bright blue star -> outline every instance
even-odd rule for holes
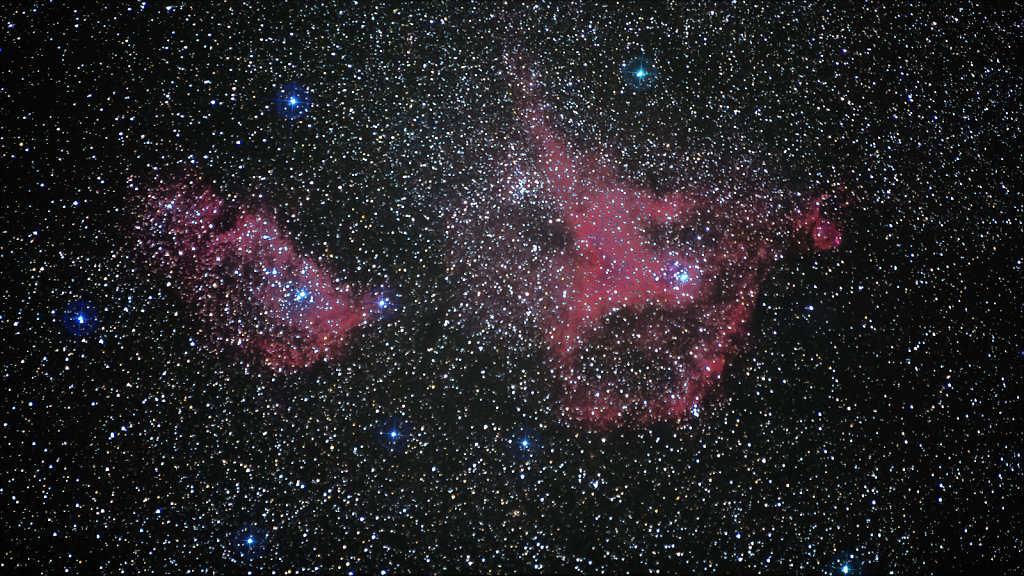
[[[367,304],[374,312],[374,319],[378,321],[387,321],[394,317],[401,309],[402,303],[394,291],[386,286],[381,286],[367,294]]]
[[[849,572],[849,567],[848,565],[844,565],[842,568],[842,572],[845,574],[848,574]]]
[[[304,301],[313,302],[313,295],[308,292],[304,289],[300,289],[295,295],[294,300],[296,302],[306,302]]]
[[[64,310],[60,318],[66,331],[72,335],[78,337],[89,336],[98,326],[99,322],[97,309],[91,304],[84,300],[78,300],[67,305]]]
[[[233,546],[240,557],[244,559],[254,559],[260,556],[266,548],[268,543],[268,535],[265,529],[255,525],[250,524],[242,526],[236,530],[233,540]]]
[[[658,83],[659,73],[652,60],[644,56],[638,56],[626,63],[623,70],[625,82],[634,89],[640,92],[646,91]]]
[[[669,265],[665,271],[665,276],[673,286],[674,289],[678,290],[690,283],[698,276],[699,272],[696,266],[683,264],[684,263],[676,262]]]
[[[541,437],[537,431],[531,427],[527,426],[523,426],[513,431],[511,436],[508,440],[510,443],[509,448],[512,455],[516,460],[522,463],[531,459],[539,453],[542,447],[542,441]]]
[[[379,425],[377,431],[377,441],[381,448],[389,453],[400,453],[405,451],[411,437],[411,430],[406,422],[398,417],[390,417]]]
[[[308,91],[302,86],[293,82],[285,85],[280,88],[277,93],[277,97],[272,99],[275,103],[278,112],[286,118],[292,120],[304,116],[308,111],[311,105],[311,100]]]

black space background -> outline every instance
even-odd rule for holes
[[[527,9],[457,3],[317,8],[283,3],[127,3],[75,12],[68,4],[4,4],[0,38],[0,75],[3,214],[0,229],[0,333],[3,339],[2,512],[4,541],[0,572],[285,572],[619,572],[835,573],[846,564],[858,574],[1021,571],[1021,305],[1020,6],[964,8],[953,5],[866,3],[841,8],[713,3],[601,8],[559,3]],[[792,189],[817,189],[842,181],[854,199],[844,212],[845,244],[834,253],[788,254],[764,286],[749,348],[725,375],[729,397],[689,423],[595,434],[561,424],[540,356],[478,348],[453,309],[461,288],[446,275],[445,211],[485,178],[507,135],[517,130],[501,56],[508,45],[533,55],[564,131],[575,141],[620,149],[624,172],[641,175],[665,164],[645,153],[653,142],[726,159],[753,154]],[[223,195],[243,198],[260,193],[302,249],[357,283],[391,282],[403,305],[397,317],[365,334],[348,359],[290,376],[268,376],[225,361],[203,345],[203,327],[176,293],[129,259],[127,235],[138,195],[129,182],[192,165]],[[84,339],[67,335],[57,318],[66,303],[86,297],[100,309],[100,329]],[[407,419],[415,434],[406,453],[385,455],[375,443],[376,423],[395,414]],[[639,95],[622,83],[621,66],[639,53],[653,57],[662,75],[658,86]],[[277,88],[292,80],[307,87],[313,104],[307,116],[289,122],[272,108]],[[545,439],[541,454],[521,465],[505,449],[510,430],[533,426]],[[266,552],[246,559],[232,545],[232,534],[249,523],[267,530]]]

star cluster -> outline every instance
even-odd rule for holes
[[[146,1],[80,8],[74,3],[21,3],[0,9],[5,216],[0,227],[0,330],[3,338],[2,573],[827,573],[1012,573],[1022,571],[1020,207],[1020,7],[865,4],[852,9],[813,4],[681,3],[595,7],[583,3],[493,4],[155,3]]]

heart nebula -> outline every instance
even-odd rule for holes
[[[686,418],[698,414],[705,399],[717,393],[724,368],[741,352],[762,279],[786,248],[797,245],[829,250],[842,242],[839,226],[822,216],[822,196],[803,204],[753,178],[718,182],[677,179],[670,188],[639,185],[626,177],[604,153],[578,151],[554,126],[549,106],[538,97],[530,68],[519,60],[509,59],[517,117],[521,123],[521,139],[512,138],[508,155],[490,169],[494,176],[473,201],[463,201],[450,220],[452,274],[465,286],[462,315],[477,319],[482,331],[500,334],[492,342],[503,347],[517,341],[540,342],[557,381],[564,417],[597,429]]]

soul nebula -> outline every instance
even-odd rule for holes
[[[705,400],[719,393],[723,370],[742,350],[760,284],[773,264],[789,249],[833,249],[842,242],[839,225],[824,217],[825,193],[809,199],[766,185],[763,179],[738,177],[717,181],[677,178],[668,186],[655,186],[625,175],[608,153],[575,147],[555,126],[553,109],[539,97],[535,71],[521,59],[511,58],[509,67],[520,134],[510,139],[508,156],[491,169],[498,177],[480,186],[479,193],[455,210],[449,229],[453,247],[450,270],[466,286],[462,310],[497,347],[519,342],[542,352],[552,369],[564,417],[588,427],[600,429],[682,419],[698,415]]]
[[[254,366],[280,372],[306,368],[317,362],[334,360],[348,349],[358,327],[375,317],[376,305],[372,295],[360,295],[314,259],[301,254],[267,208],[255,204],[235,205],[217,196],[211,189],[184,178],[172,184],[153,186],[147,193],[137,222],[137,252],[153,277],[175,290],[201,320],[217,350]]]

